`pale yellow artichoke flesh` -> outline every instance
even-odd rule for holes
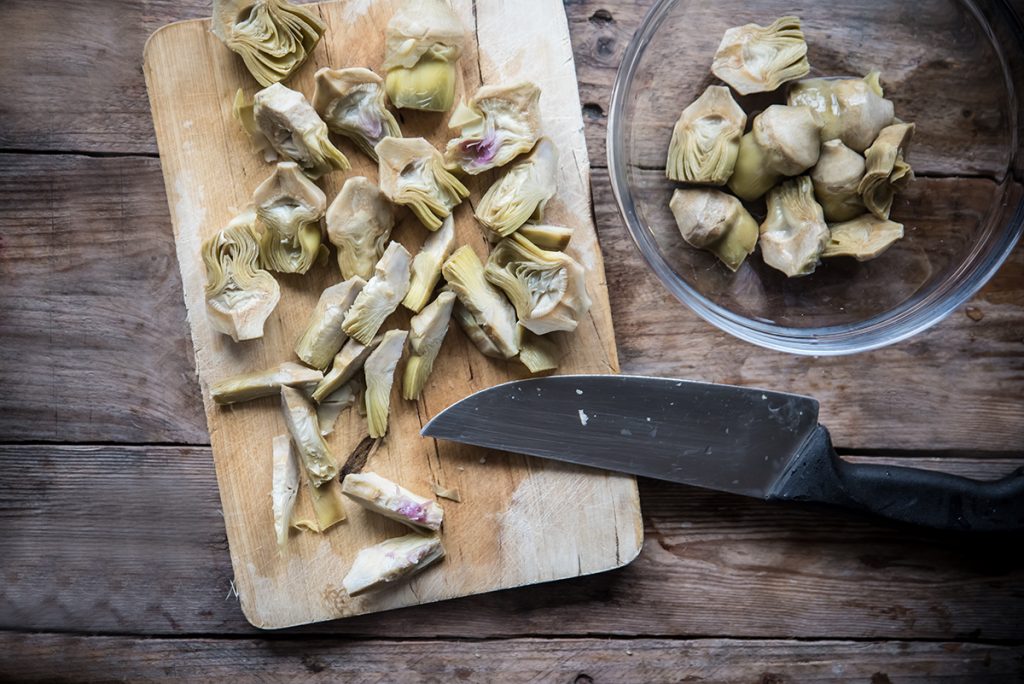
[[[704,188],[700,189],[676,189],[669,203],[680,233],[691,246],[712,252],[732,271],[737,271],[747,256],[753,252],[757,243],[759,232],[757,223],[737,198],[714,189]]]
[[[276,165],[273,173],[253,192],[253,201],[262,234],[260,240],[260,258],[263,268],[282,273],[306,273],[313,264],[325,260],[329,252],[321,241],[320,219],[325,215],[326,198],[323,192],[305,176],[294,162],[281,162]]]
[[[275,534],[279,548],[284,548],[287,543],[294,505],[298,492],[300,473],[298,460],[289,435],[277,435],[272,442],[272,476],[271,495]]]
[[[438,297],[410,320],[410,329],[409,340],[410,354],[404,367],[402,391],[405,400],[415,400],[419,398],[429,376],[448,330],[456,295],[449,291],[442,291]]]
[[[284,362],[269,369],[232,376],[212,384],[210,388],[211,399],[216,403],[223,405],[236,403],[279,394],[281,386],[311,389],[323,381],[323,373],[292,362]]]
[[[320,432],[314,406],[302,391],[289,387],[281,387],[282,407],[286,425],[300,457],[308,479],[313,486],[318,487],[336,477],[338,473],[338,466]]]
[[[385,30],[385,52],[386,90],[391,101],[398,108],[443,112],[450,109],[454,100],[456,77],[455,63],[461,55],[466,39],[466,31],[459,19],[447,4],[440,0],[404,1],[389,22]]]
[[[316,387],[311,396],[314,401],[319,403],[325,401],[335,393],[352,381],[355,375],[363,366],[368,357],[380,343],[384,337],[378,335],[372,339],[370,344],[366,345],[354,339],[349,339],[334,358],[331,369]]]
[[[518,233],[529,240],[534,244],[543,249],[564,251],[570,243],[573,233],[573,229],[569,227],[544,224],[537,224],[527,223],[518,229]]]
[[[826,220],[830,222],[838,222],[850,220],[864,212],[864,204],[861,198],[859,187],[865,171],[865,160],[860,154],[843,144],[841,140],[835,139],[822,144],[819,160],[810,173],[817,201],[821,204]]]
[[[387,433],[391,390],[393,385],[395,370],[404,350],[408,332],[401,330],[391,330],[384,334],[382,341],[366,360],[364,367],[364,375],[366,387],[365,402],[369,435],[374,438],[381,438]]]
[[[453,218],[449,216],[444,222],[441,228],[427,237],[421,249],[413,259],[411,267],[411,278],[408,291],[402,304],[411,311],[418,312],[427,304],[440,278],[442,265],[455,248],[455,228]]]
[[[741,199],[751,201],[761,196],[784,177],[798,175],[816,164],[820,153],[820,140],[821,120],[810,108],[799,106],[771,105],[754,119],[751,131],[742,136],[733,174],[728,182],[728,187]]]
[[[439,531],[443,522],[443,508],[433,500],[416,494],[392,481],[373,472],[347,474],[342,483],[342,493],[364,508],[378,514],[401,523],[417,531]]]
[[[502,292],[487,280],[483,264],[467,244],[455,251],[442,267],[442,273],[450,288],[465,308],[465,315],[460,314],[460,322],[469,329],[467,333],[485,355],[493,355],[492,349],[502,358],[514,358],[518,353],[515,330],[516,322],[515,309]],[[477,339],[481,335],[489,344],[483,345]]]
[[[335,355],[341,350],[347,338],[342,326],[345,317],[358,296],[367,284],[363,279],[356,277],[327,288],[322,292],[306,327],[295,344],[295,353],[306,364],[322,371],[327,369]]]
[[[531,373],[536,374],[556,370],[562,354],[560,347],[551,335],[536,335],[519,324],[517,331],[519,336],[518,340],[520,349],[519,360]]]
[[[444,557],[445,551],[438,536],[424,536],[418,532],[401,537],[393,538],[359,551],[349,571],[341,582],[349,595],[353,596],[410,577]]]
[[[806,106],[815,111],[822,120],[821,141],[839,139],[852,150],[862,153],[870,146],[883,128],[894,122],[894,104],[883,97],[878,72],[872,72],[863,78],[828,79],[820,78],[799,81],[790,87],[787,101],[790,106]]]

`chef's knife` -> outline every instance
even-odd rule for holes
[[[422,435],[740,494],[770,501],[804,501],[839,505],[906,522],[942,529],[989,531],[1024,530],[1024,467],[998,481],[979,481],[922,469],[847,463],[836,455],[826,428],[818,424],[818,401],[794,394],[662,378],[614,375],[552,376],[511,382],[477,392],[442,411],[423,428]]]

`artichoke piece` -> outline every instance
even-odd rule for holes
[[[324,370],[330,365],[332,359],[342,348],[348,338],[342,328],[343,321],[348,311],[367,284],[363,279],[356,277],[327,288],[323,291],[304,331],[296,343],[295,352],[300,359],[311,367]]]
[[[401,132],[395,117],[386,109],[383,81],[378,75],[364,68],[331,69],[323,68],[316,72],[313,102],[314,108],[325,122],[330,130],[349,138],[376,162],[377,158],[375,147],[385,136],[401,137]]]
[[[515,335],[516,317],[515,310],[499,289],[487,281],[483,264],[469,246],[463,246],[452,254],[442,267],[442,272],[450,288],[466,310],[457,316],[469,335],[485,355],[508,359],[515,357],[519,353]],[[489,344],[483,345],[477,338],[485,339]]]
[[[430,230],[437,230],[458,204],[469,195],[469,191],[461,182],[445,169],[441,155],[429,142],[422,138],[411,138],[403,139],[386,137],[378,145],[380,188],[387,198],[397,204],[408,206],[422,223]]]
[[[411,269],[411,279],[409,289],[403,301],[405,307],[414,312],[420,312],[430,299],[441,274],[441,266],[453,251],[455,244],[455,231],[453,218],[449,216],[440,229],[426,239],[421,249],[413,259]]]
[[[455,298],[454,292],[442,291],[437,298],[411,319],[409,340],[410,346],[410,355],[405,364],[403,379],[403,397],[408,400],[418,399],[432,370],[435,361],[448,330]]]
[[[555,250],[565,250],[570,242],[573,232],[572,228],[560,226],[533,224],[528,223],[519,228],[518,233],[542,249]]]
[[[853,257],[860,261],[867,261],[879,256],[904,235],[904,225],[889,220],[878,218],[869,214],[864,214],[856,219],[830,225],[830,237],[822,256],[827,257],[846,256]]]
[[[533,374],[555,370],[561,357],[561,351],[556,341],[549,336],[536,335],[521,325],[517,326],[518,341],[520,349],[519,360]]]
[[[467,174],[474,175],[507,164],[520,154],[531,150],[540,137],[540,89],[532,83],[525,82],[509,86],[482,86],[468,104],[460,104],[449,121],[449,128],[459,128],[459,136],[448,143],[445,154],[445,162],[450,168],[457,167]]]
[[[404,536],[390,539],[359,551],[351,568],[343,580],[343,586],[350,596],[355,596],[362,592],[409,577],[419,572],[445,555],[444,549],[438,536],[425,536],[414,533]]]
[[[416,531],[439,531],[443,521],[443,509],[433,500],[417,495],[395,483],[373,472],[347,474],[342,483],[342,492],[365,509],[406,525]]]
[[[708,188],[704,189],[678,189],[674,191],[670,206],[682,237],[692,246],[712,252],[732,271],[737,271],[747,256],[753,252],[757,243],[759,231],[757,223],[737,198],[720,191]]]
[[[880,219],[887,219],[891,210],[895,189],[901,188],[913,178],[913,171],[904,159],[916,126],[911,123],[899,123],[885,127],[866,152],[866,170],[858,188],[862,195],[864,204],[873,215]]]
[[[290,162],[279,162],[270,177],[257,187],[253,195],[257,218],[262,229],[260,241],[260,261],[264,268],[282,273],[306,273],[315,261],[326,259],[328,252],[326,246],[322,245],[319,221],[324,216],[326,201],[325,193],[302,174],[297,164]]]
[[[785,176],[795,176],[815,165],[819,157],[821,121],[813,110],[807,107],[771,105],[754,119],[751,131],[742,137],[733,175],[728,182],[729,188],[741,199],[751,201],[761,196]]]
[[[486,279],[504,291],[514,306],[521,325],[536,334],[541,335],[555,331],[573,331],[590,308],[591,301],[587,292],[583,267],[565,252],[542,250],[520,235],[514,234],[498,243],[492,252],[485,269]]]
[[[374,266],[381,256],[390,237],[394,222],[392,207],[378,187],[365,177],[357,176],[346,180],[339,194],[335,197],[327,211],[326,222],[328,237],[337,249],[338,265],[343,278],[348,279],[359,276],[364,279],[372,278]]]
[[[728,88],[714,85],[708,87],[700,97],[684,109],[674,127],[667,158],[666,174],[669,179],[682,182],[703,183],[719,186],[725,184],[732,175],[747,119],[746,115],[733,98]]]
[[[473,316],[462,303],[456,300],[453,310],[452,316],[459,324],[466,335],[474,344],[483,355],[493,358],[504,360],[508,358],[494,343]],[[518,337],[516,343],[518,344]]]
[[[326,443],[321,436],[314,407],[304,394],[299,390],[285,386],[281,388],[282,406],[286,424],[299,453],[300,458],[310,481],[314,486],[320,486],[337,476],[338,467]]]
[[[267,138],[256,123],[253,111],[255,106],[246,97],[242,89],[238,89],[233,103],[232,114],[259,153],[268,164],[277,160],[277,155]]]
[[[379,345],[368,357],[364,365],[364,373],[366,385],[365,402],[369,435],[374,438],[381,438],[387,433],[391,390],[395,370],[403,352],[408,333],[401,330],[392,330],[385,333]]]
[[[351,167],[347,159],[329,140],[327,125],[321,120],[313,108],[301,93],[290,89],[278,82],[256,93],[253,108],[253,116],[258,127],[278,154],[297,163],[309,177],[316,179],[334,169],[344,171]]]
[[[813,184],[816,198],[822,207],[826,220],[834,222],[850,220],[864,212],[864,206],[860,196],[859,186],[865,170],[865,161],[862,156],[848,147],[839,139],[823,142],[818,162],[809,173]]]
[[[337,420],[342,412],[354,406],[360,397],[360,393],[363,389],[361,383],[357,381],[353,381],[346,384],[325,398],[317,406],[317,419],[321,435],[325,437],[333,432]]]
[[[855,151],[862,153],[870,146],[883,128],[894,122],[894,106],[892,102],[882,97],[883,93],[879,80],[879,72],[873,71],[861,79],[828,79],[820,78],[803,80],[791,85],[787,101],[790,106],[806,106],[818,113],[822,121],[821,141],[840,139],[847,146]]]
[[[375,267],[373,276],[359,294],[345,316],[341,328],[346,334],[364,344],[370,344],[386,318],[397,309],[408,290],[410,275],[410,255],[401,244],[392,241]]]
[[[829,241],[829,231],[824,219],[822,208],[815,200],[811,181],[806,175],[786,182],[770,191],[767,200],[767,217],[760,227],[760,242],[763,259],[766,264],[783,272],[790,277],[806,275],[814,271],[821,255]]]
[[[285,362],[267,370],[233,376],[211,385],[210,390],[211,397],[215,403],[223,405],[236,403],[279,394],[281,386],[286,386],[306,389],[314,387],[323,380],[323,375],[320,371],[311,369],[292,362]]]
[[[453,11],[441,0],[419,0],[415,2],[405,1],[388,23],[385,33],[385,62],[387,94],[394,105],[399,108],[441,112],[448,111],[453,104],[456,81],[456,62],[461,55],[466,38],[465,29]]]
[[[368,346],[354,339],[349,339],[335,357],[330,371],[317,386],[311,395],[313,400],[318,403],[326,401],[335,393],[352,380],[355,375],[363,366],[368,356],[375,350],[382,340],[384,336],[376,336]]]
[[[214,330],[231,336],[234,341],[255,339],[263,336],[264,323],[278,303],[280,296],[279,285],[270,273],[259,268],[259,245],[255,226],[256,214],[250,209],[233,219],[228,226],[203,243],[201,252],[207,276],[205,291],[208,317]]]
[[[275,534],[279,548],[283,548],[286,544],[293,510],[298,491],[299,479],[299,464],[289,436],[279,435],[272,440],[272,487],[271,492]]]
[[[251,75],[264,87],[288,78],[304,62],[323,36],[325,25],[317,16],[305,8],[291,4],[285,0],[214,0],[212,31],[230,49],[239,55]]]
[[[727,29],[715,54],[712,69],[714,75],[731,86],[742,95],[773,91],[785,82],[808,75],[810,67],[806,57],[807,47],[798,16],[786,16],[778,19],[767,27],[751,24]]]
[[[541,138],[527,158],[511,167],[509,171],[489,188],[476,208],[475,215],[478,221],[490,231],[490,237],[496,241],[513,233],[529,220],[541,220],[546,203],[554,196],[557,184],[558,156],[554,145],[548,138]]]

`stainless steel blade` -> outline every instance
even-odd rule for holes
[[[551,376],[510,382],[477,392],[442,411],[423,428],[422,435],[752,496],[761,498],[817,425],[818,403],[811,398],[779,392],[661,378],[614,375]]]

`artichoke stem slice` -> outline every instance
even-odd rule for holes
[[[342,484],[342,492],[365,509],[401,523],[419,532],[440,530],[443,520],[443,509],[434,500],[420,496],[373,472],[347,474]]]
[[[392,330],[385,333],[380,344],[369,356],[364,365],[364,372],[366,387],[365,402],[369,435],[376,439],[383,437],[387,432],[391,390],[393,385],[395,370],[403,352],[408,333],[401,330]]]
[[[288,387],[281,387],[282,407],[286,424],[299,455],[310,483],[315,486],[320,486],[336,477],[338,473],[338,466],[320,432],[315,410],[312,404],[300,390]]]
[[[403,397],[407,400],[418,399],[433,368],[434,363],[447,333],[456,296],[451,291],[442,291],[436,299],[410,320],[410,355],[406,363],[403,376]]]
[[[304,389],[316,386],[323,380],[323,375],[320,371],[311,369],[292,362],[283,362],[277,366],[266,370],[236,375],[212,384],[210,388],[211,397],[215,403],[223,405],[236,403],[278,394],[282,385]]]
[[[421,249],[413,259],[411,267],[411,278],[408,291],[402,304],[411,311],[418,312],[427,304],[440,278],[442,265],[452,252],[455,245],[455,230],[453,217],[448,216],[440,229],[428,236]]]
[[[284,548],[287,543],[293,510],[298,491],[300,474],[298,461],[289,435],[277,435],[272,441],[272,483],[271,494],[275,534],[279,548]]]
[[[341,349],[348,338],[342,328],[343,320],[357,298],[367,284],[360,278],[356,277],[325,289],[322,293],[306,327],[295,346],[295,353],[304,362],[314,368],[326,370],[334,357]]]
[[[418,533],[414,533],[401,537],[393,538],[359,551],[351,568],[343,580],[342,584],[351,597],[396,581],[407,578],[421,571],[443,557],[445,553],[439,537],[435,535],[428,537]]]
[[[335,357],[330,371],[316,387],[310,397],[317,403],[323,402],[348,383],[363,366],[366,360],[382,340],[384,336],[376,336],[369,345],[365,345],[354,339],[349,339]]]

